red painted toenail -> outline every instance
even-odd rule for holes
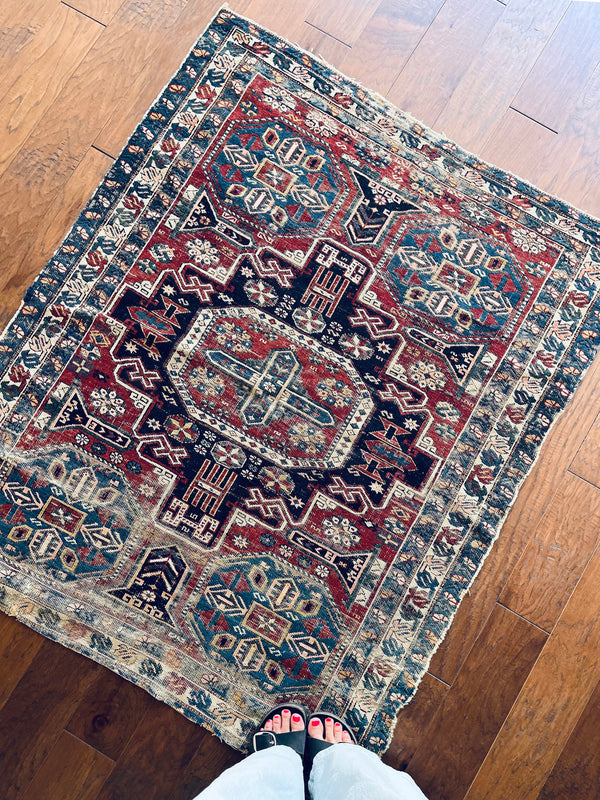
[[[328,723],[330,723],[334,721],[330,718],[326,718],[325,722],[326,721]]]
[[[288,715],[286,714],[290,714],[290,710],[288,709],[284,709],[282,713]]]
[[[292,719],[294,722],[298,722],[302,719],[300,715],[296,714],[294,714],[293,716],[292,714]]]
[[[320,724],[320,720],[316,719],[314,719],[311,721],[311,725],[313,726],[317,726]]]
[[[341,727],[341,723],[337,722],[335,722],[335,726],[337,727]]]

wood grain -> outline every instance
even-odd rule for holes
[[[44,797],[59,797],[63,800],[95,800],[98,792],[113,768],[114,762],[65,731],[63,731],[39,768],[30,784],[21,796],[19,800],[39,800]]]
[[[318,4],[318,0],[250,0],[245,12],[248,17],[270,30],[276,31],[279,35],[294,43],[298,42],[306,29],[306,20],[313,8]]]
[[[600,492],[592,485],[571,474],[566,474],[515,568],[505,585],[500,597],[501,603],[547,631],[552,630],[599,541],[600,535]]]
[[[562,146],[562,136],[513,109],[509,108],[505,111],[496,124],[479,152],[482,158],[493,164],[503,164],[508,171],[542,188],[548,192],[552,192],[560,173],[576,156],[566,151],[562,159],[556,158],[557,150]]]
[[[600,149],[594,141],[600,129],[600,63],[580,96],[573,112],[568,118],[564,130],[561,150],[554,155],[565,162],[566,168],[560,170],[553,189],[571,203],[600,218]]]
[[[438,800],[460,800],[464,795],[495,738],[547,639],[546,633],[497,604],[434,718],[427,737],[421,744],[410,763],[410,772],[427,795]],[[451,740],[454,746],[447,747]]]
[[[598,732],[600,728],[600,682],[583,712],[574,730],[539,795],[537,800],[563,800],[568,797],[577,797],[577,800],[597,800],[600,783],[600,747],[598,747]]]
[[[5,703],[38,652],[44,641],[43,637],[20,623],[14,618],[0,612],[0,710]]]
[[[96,681],[90,685],[65,727],[67,731],[108,758],[116,761],[137,727],[140,720],[152,705],[152,699],[148,693],[107,669],[103,668]]]
[[[598,39],[598,31],[600,27],[600,4],[585,2],[574,2],[569,6],[550,39],[511,103],[512,107],[522,112],[542,124],[558,132],[562,129],[575,106],[578,98],[600,60],[600,45]]]
[[[345,52],[339,66],[341,70],[374,91],[387,95],[397,77],[431,24],[443,4],[443,0],[406,0],[400,3],[395,0],[383,0],[357,39],[353,47]]]
[[[58,96],[66,81],[102,31],[102,26],[64,5],[39,4],[36,0],[30,0],[18,11],[28,22],[28,27],[23,29],[32,35],[23,38],[23,43],[18,50],[18,57],[0,57],[0,172],[1,175],[37,123]],[[73,42],[70,47],[64,48],[65,41]]]
[[[0,774],[2,778],[3,800],[15,800],[28,785],[54,745],[85,691],[98,674],[99,665],[49,640],[44,640],[29,668],[13,691],[0,712]]]
[[[60,156],[54,160],[49,154],[41,165],[37,176],[14,172],[11,164],[10,173],[15,176],[13,186],[21,181],[21,193],[12,199],[11,209],[5,208],[3,216],[3,226],[0,232],[0,252],[3,268],[0,278],[0,325],[5,325],[15,312],[26,289],[52,254],[76,219],[82,208],[110,165],[110,158],[91,148],[73,171],[69,173],[68,164],[59,168]],[[9,201],[11,183],[0,180],[0,196]],[[58,183],[58,175],[53,173],[47,182],[45,176],[52,172],[52,164],[56,165],[57,173],[64,174],[65,180],[62,184]],[[18,247],[13,246],[15,241],[19,243]]]
[[[510,171],[534,183],[545,190],[573,203],[593,215],[600,216],[600,153],[598,148],[590,144],[600,126],[600,64],[583,88],[572,111],[564,117],[557,134],[529,119],[513,109],[508,109],[496,124],[487,141],[480,151],[481,156],[492,163],[501,164]]]
[[[442,7],[413,52],[387,94],[388,98],[402,109],[428,125],[433,126],[449,100],[469,65],[477,56],[490,31],[503,14],[503,6],[496,2],[474,3],[469,0],[447,0]]]
[[[185,770],[185,776],[182,786],[182,797],[186,800],[194,797],[206,788],[221,772],[237,763],[243,758],[242,754],[234,750],[226,745],[208,731],[204,730],[202,737],[191,760]]]
[[[506,787],[510,785],[512,795],[520,800],[536,800],[600,678],[600,662],[597,655],[600,645],[600,608],[598,604],[598,583],[600,579],[600,548],[598,548],[574,591],[553,632],[524,683],[519,695],[466,795],[464,800],[506,800]]]
[[[122,5],[124,4],[125,0],[68,0],[68,4],[82,13],[96,20],[105,25],[109,24],[111,20]]]
[[[0,202],[3,208],[3,225],[0,231],[0,257],[5,265],[0,281],[4,300],[13,309],[32,279],[30,262],[24,262],[24,271],[20,272],[24,254],[13,246],[24,234],[26,240],[35,235],[43,209],[50,205],[67,182],[122,96],[127,94],[131,74],[136,75],[150,59],[184,6],[186,0],[127,0],[109,28],[105,28],[65,85],[59,97],[45,113],[0,179]]]
[[[583,531],[569,518],[573,502],[597,508],[599,488],[579,489],[584,480],[599,486],[600,360],[596,360],[566,411],[546,439],[540,458],[522,489],[497,542],[412,703],[401,712],[386,763],[407,768],[426,786],[469,800],[559,800],[596,797],[600,767],[599,682],[597,673],[598,554],[588,562],[596,521]],[[479,154],[590,211],[600,215],[600,65],[592,72],[600,32],[594,16],[600,4],[544,0],[422,0],[233,0],[231,6],[293,42],[304,43],[368,87],[388,93],[393,102],[478,150]],[[0,87],[20,86],[22,99],[4,105],[0,141],[17,143],[0,181],[0,325],[8,319],[29,283],[62,238],[111,161],[98,150],[115,155],[221,2],[208,0],[5,0],[0,5]],[[0,615],[0,795],[3,799],[80,800],[189,800],[241,755],[119,677]],[[498,605],[498,598],[536,619],[547,598],[553,620],[563,610],[536,662],[534,657],[544,632]],[[557,135],[509,107],[554,121]],[[562,548],[554,566],[546,557],[555,535]],[[590,31],[578,23],[589,12]],[[585,512],[574,513],[585,526]]]
[[[351,47],[310,25],[305,24],[297,40],[298,44],[330,65],[339,68],[346,56],[352,49]]]
[[[346,44],[352,46],[356,41],[379,5],[380,0],[348,0],[342,5],[336,0],[320,0],[305,17],[306,21],[333,37]]]
[[[570,470],[576,475],[595,486],[600,486],[600,417],[595,422],[582,444],[570,466]]]
[[[430,733],[437,712],[451,687],[426,672],[412,701],[398,713],[392,741],[382,759],[385,763],[398,769],[407,769],[416,750],[429,740]]]
[[[145,715],[141,719],[135,734],[120,755],[111,774],[97,796],[96,800],[114,800],[118,798],[144,798],[148,800],[190,800],[183,796],[182,779],[191,760],[204,735],[203,729],[188,720],[171,708],[153,699]]]
[[[498,118],[509,106],[517,90],[535,63],[569,4],[569,0],[513,0],[504,8],[498,21],[457,85],[448,103],[435,122],[437,128],[471,151],[480,151]]]

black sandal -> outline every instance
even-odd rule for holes
[[[318,753],[329,747],[333,746],[334,743],[312,737],[307,735],[304,762],[306,775],[310,775],[314,759]],[[338,722],[342,725],[345,732],[349,733],[352,739],[352,743],[357,744],[357,740],[355,734],[343,720],[333,714],[320,712],[316,712],[310,715],[310,720],[316,718],[320,720],[325,729],[325,718],[332,719],[334,723]]]
[[[307,713],[305,707],[290,703],[284,703],[273,708],[266,717],[262,721],[253,737],[252,744],[252,752],[254,752],[278,745],[284,745],[290,747],[302,757],[304,754],[306,738]],[[261,730],[267,721],[272,719],[275,714],[280,714],[285,709],[290,710],[290,714],[297,714],[302,717],[304,724],[304,729],[297,731],[291,731],[287,733],[276,733],[272,731]]]

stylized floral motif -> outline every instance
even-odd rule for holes
[[[274,86],[265,88],[264,97],[267,104],[274,109],[282,112],[293,111],[296,107],[296,102],[293,97],[293,96],[284,90]]]
[[[202,266],[213,266],[218,264],[220,260],[219,254],[217,248],[209,241],[205,239],[194,239],[186,242],[186,248],[190,257],[198,264]]]
[[[436,367],[432,362],[419,361],[409,367],[408,374],[410,379],[416,383],[420,388],[434,390],[443,388],[446,383],[446,377],[442,371]]]
[[[340,545],[348,549],[360,541],[357,528],[348,518],[335,515],[324,519],[323,524],[323,533],[333,544]]]
[[[358,360],[365,360],[370,358],[373,354],[373,347],[364,339],[357,334],[345,334],[339,338],[339,344],[343,352],[352,357]]]
[[[262,469],[259,474],[259,478],[261,482],[268,490],[279,493],[280,492],[286,495],[291,495],[294,490],[294,483],[289,473],[275,466],[269,466]]]
[[[100,414],[115,418],[122,416],[125,412],[125,407],[123,398],[117,395],[116,390],[108,390],[104,388],[94,388],[90,395],[90,404],[93,409]]]
[[[318,396],[328,405],[338,407],[343,407],[352,401],[354,394],[350,386],[349,386],[341,380],[332,378],[327,378],[318,382],[316,388]]]
[[[512,239],[518,247],[525,252],[536,254],[543,253],[547,248],[546,242],[532,230],[520,228],[515,228],[511,230]]]
[[[189,379],[190,385],[194,388],[210,397],[217,397],[223,393],[225,386],[225,382],[222,376],[213,370],[208,368],[200,367],[196,367],[190,374]]]
[[[226,349],[238,353],[248,352],[252,350],[253,344],[253,340],[251,334],[241,326],[228,321],[217,323],[215,327],[216,339],[219,344]]]
[[[294,446],[302,453],[313,456],[318,454],[324,449],[326,442],[325,436],[320,429],[313,425],[304,422],[300,422],[290,427],[290,443]]]
[[[254,303],[262,307],[274,305],[278,299],[278,295],[271,285],[261,280],[251,281],[245,282],[244,289],[249,299]]]

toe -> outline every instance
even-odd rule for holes
[[[332,718],[326,717],[325,722],[325,741],[332,743],[335,743],[334,732],[334,723]]]
[[[335,722],[333,728],[334,742],[338,743],[342,742],[343,728],[340,722]]]
[[[272,728],[273,732],[277,734],[281,732],[281,717],[279,714],[275,714],[272,719],[272,723],[273,727]]]
[[[290,733],[291,715],[291,711],[288,709],[283,709],[281,717],[281,733]]]
[[[319,718],[314,717],[310,719],[308,730],[308,735],[313,738],[324,739],[324,730],[322,722]]]
[[[263,729],[263,730],[272,731],[273,729],[273,723],[271,719],[267,719],[265,723]]]
[[[347,731],[343,731],[341,741],[347,743],[352,743],[353,741],[351,736]]]
[[[291,731],[299,731],[304,730],[304,720],[300,714],[295,713],[291,715]]]

